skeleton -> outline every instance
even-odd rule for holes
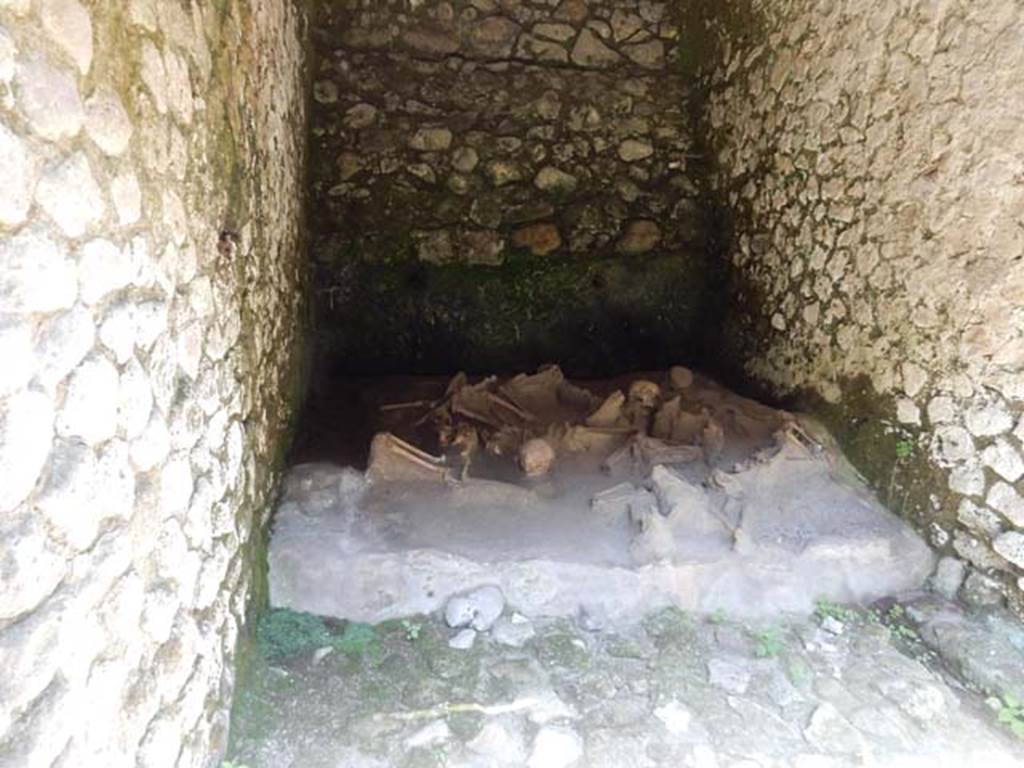
[[[648,432],[652,414],[655,410],[661,395],[661,389],[656,383],[645,380],[637,380],[632,382],[628,390],[624,412],[626,417],[633,428],[645,434]]]
[[[623,407],[627,398],[621,391],[617,390],[608,396],[596,410],[586,418],[585,423],[587,427],[608,427],[623,426]]]
[[[602,470],[615,475],[621,471],[630,472],[645,472],[660,464],[676,464],[689,463],[699,460],[703,455],[701,447],[685,445],[673,445],[661,440],[641,434],[634,434],[630,439],[603,462]]]
[[[428,453],[388,432],[383,432],[375,435],[371,444],[369,466],[366,474],[371,481],[422,481],[446,483],[452,479],[445,459]]]
[[[708,408],[701,411],[704,418],[704,425],[701,431],[701,443],[703,448],[704,458],[709,467],[714,468],[721,456],[725,442],[725,433],[722,426],[711,413]]]
[[[469,469],[479,450],[480,444],[480,437],[477,429],[467,422],[461,422],[439,433],[439,441],[444,448],[449,449],[449,455],[453,455],[457,458],[460,469],[460,480],[464,482],[468,479]]]
[[[524,474],[528,477],[537,477],[547,474],[550,470],[555,460],[555,451],[547,440],[540,438],[533,438],[524,442],[519,451],[519,465]]]

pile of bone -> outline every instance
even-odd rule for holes
[[[431,480],[456,484],[469,480],[474,459],[482,453],[515,462],[524,477],[533,479],[550,473],[561,456],[587,454],[601,456],[601,468],[610,475],[646,474],[653,466],[705,462],[710,470],[719,463],[727,434],[722,422],[729,414],[719,412],[687,394],[694,386],[694,374],[680,366],[673,367],[660,382],[639,378],[603,398],[567,380],[557,366],[546,366],[533,375],[521,374],[503,382],[492,376],[472,385],[464,374],[455,375],[438,401],[409,404],[426,409],[416,425],[431,424],[444,453],[436,456],[387,432],[378,433],[372,443],[368,476],[375,481],[404,481]],[[780,426],[785,414],[764,407],[759,416]],[[390,404],[384,408],[400,408],[405,404]]]

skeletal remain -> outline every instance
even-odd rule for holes
[[[563,425],[554,427],[548,432],[548,438],[553,444],[570,453],[604,453],[614,450],[632,430],[621,427],[591,427],[575,425]]]
[[[627,401],[631,403],[635,403],[645,408],[653,410],[656,406],[661,395],[661,389],[658,384],[647,380],[635,380],[630,385],[627,397]]]
[[[460,478],[463,482],[467,480],[470,467],[479,449],[480,439],[478,431],[470,424],[466,422],[460,422],[451,433],[440,438],[442,445],[452,450],[458,458],[460,469]]]
[[[661,440],[639,433],[633,435],[626,443],[606,458],[602,465],[604,471],[613,474],[621,472],[646,472],[657,465],[690,463],[699,460],[703,454],[702,447],[686,445],[673,445]]]
[[[641,565],[672,558],[677,549],[671,522],[657,511],[635,510],[631,508],[630,512],[634,523],[638,529],[630,545],[630,553],[634,562]]]
[[[681,398],[676,396],[663,403],[661,407],[656,412],[651,430],[651,435],[656,438],[666,440],[672,438],[676,420],[680,414],[681,406]]]
[[[619,389],[608,396],[596,410],[586,418],[585,424],[590,427],[610,427],[623,425],[623,407],[626,400],[625,396]]]
[[[578,411],[588,412],[592,411],[596,404],[594,395],[588,390],[573,384],[566,379],[559,383],[556,394],[560,404]]]
[[[436,405],[435,401],[427,400],[418,400],[396,403],[384,404],[379,407],[380,412],[388,412],[402,410],[415,409],[423,407],[432,407]]]
[[[370,457],[367,473],[368,478],[374,481],[426,481],[445,482],[450,479],[448,468],[443,457],[434,456],[426,452],[388,432],[383,432],[375,435],[371,444]]]
[[[688,368],[681,366],[673,366],[669,371],[669,380],[671,385],[674,390],[679,391],[684,390],[692,386],[694,379],[693,373]]]
[[[528,477],[537,477],[547,474],[552,467],[555,460],[555,452],[547,440],[540,438],[533,438],[524,442],[519,451],[519,465],[524,474]]]

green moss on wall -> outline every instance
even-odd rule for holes
[[[502,266],[432,265],[400,260],[391,263],[351,262],[343,273],[345,284],[335,283],[320,295],[316,323],[320,352],[345,372],[376,373],[387,372],[512,371],[532,368],[544,362],[557,362],[574,375],[605,374],[614,371],[694,360],[713,325],[708,278],[701,256],[669,254],[646,257],[591,259],[539,259],[518,255]]]

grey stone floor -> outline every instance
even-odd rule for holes
[[[899,605],[855,610],[822,603],[814,616],[751,625],[720,616],[698,617],[668,608],[632,625],[601,628],[584,621],[554,620],[509,633],[510,622],[478,635],[469,650],[449,647],[455,632],[434,616],[367,626],[324,623],[307,615],[277,612],[261,625],[259,650],[237,695],[229,765],[251,768],[329,768],[526,766],[530,768],[687,766],[694,768],[837,768],[848,766],[997,768],[1024,765],[1022,744],[998,718],[996,700],[959,682],[925,644],[912,618],[920,612]]]

